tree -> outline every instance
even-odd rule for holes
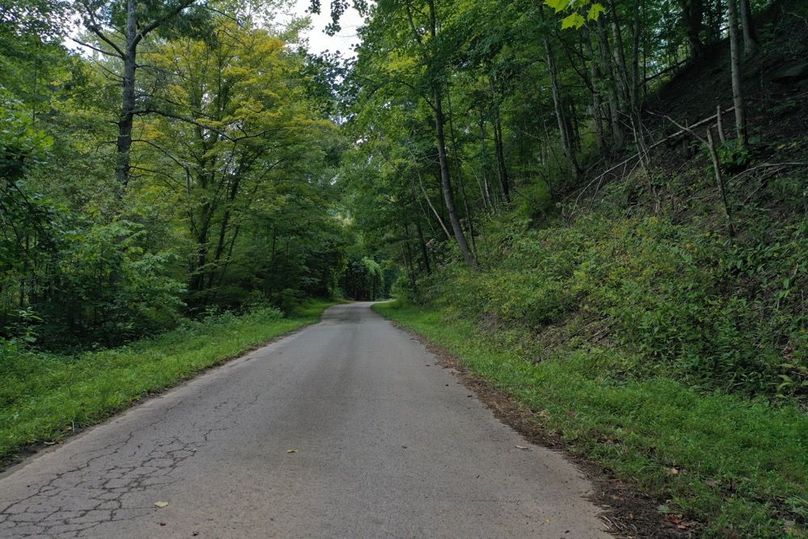
[[[742,86],[741,64],[740,57],[740,40],[739,38],[737,0],[727,0],[728,14],[730,51],[730,61],[733,101],[734,105],[735,123],[738,147],[742,149],[747,146],[747,131],[745,105]]]
[[[679,0],[679,4],[682,11],[684,24],[685,24],[687,36],[691,51],[691,56],[695,59],[702,57],[704,53],[704,44],[701,37],[703,28],[704,8],[703,0]]]
[[[286,51],[284,42],[266,31],[224,20],[217,23],[209,39],[178,38],[163,45],[147,55],[160,77],[151,83],[159,102],[172,104],[171,108],[164,108],[145,124],[143,138],[137,140],[147,146],[147,162],[154,162],[154,167],[134,166],[156,181],[164,178],[172,188],[171,194],[186,215],[189,235],[195,245],[190,267],[189,289],[199,297],[206,297],[208,291],[223,282],[225,271],[231,266],[242,231],[254,216],[270,214],[278,208],[281,193],[292,191],[299,197],[306,197],[318,162],[322,162],[332,123],[318,117],[306,97],[301,56]],[[281,184],[300,184],[296,191]]]
[[[81,43],[91,49],[120,60],[122,64],[120,80],[122,90],[120,111],[117,122],[118,132],[116,145],[117,159],[115,169],[115,174],[122,191],[128,185],[130,176],[130,155],[132,144],[132,129],[135,116],[144,112],[137,109],[136,73],[138,68],[138,48],[147,36],[161,27],[170,23],[184,10],[193,4],[195,0],[170,0],[169,2],[155,1],[120,0],[111,4],[100,0],[77,0],[77,7],[82,16],[85,27],[96,36],[99,41],[95,44]]]
[[[439,10],[435,0],[423,2],[402,4],[392,1],[379,2],[374,9],[374,16],[378,23],[369,25],[363,35],[364,40],[357,69],[359,76],[370,78],[374,86],[373,93],[393,87],[398,91],[404,89],[410,92],[414,98],[426,104],[431,111],[438,169],[443,200],[454,239],[466,264],[471,267],[476,267],[477,263],[462,226],[459,213],[455,203],[455,196],[447,148],[446,115],[444,103],[451,45],[439,30]],[[394,53],[392,59],[387,53]]]

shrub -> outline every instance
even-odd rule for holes
[[[641,358],[632,374],[638,377],[664,373],[704,388],[715,388],[752,395],[803,398],[808,392],[804,301],[799,292],[806,285],[806,224],[774,230],[763,226],[748,231],[746,238],[730,241],[715,233],[660,217],[608,218],[591,215],[568,225],[558,224],[539,230],[530,229],[519,215],[496,223],[480,245],[481,257],[488,269],[476,273],[455,266],[424,284],[430,288],[426,296],[455,309],[460,316],[479,321],[496,338],[530,340],[550,325],[563,325],[581,319],[602,319],[612,345],[620,347],[627,356]],[[585,336],[569,345],[593,346]]]

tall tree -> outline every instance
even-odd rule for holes
[[[77,0],[77,6],[82,16],[85,27],[98,38],[97,44],[81,43],[86,46],[103,54],[118,58],[123,65],[119,76],[122,90],[120,111],[118,115],[117,125],[118,131],[116,146],[117,155],[115,173],[122,192],[129,183],[131,163],[132,131],[134,119],[138,113],[137,104],[136,74],[138,67],[138,48],[146,37],[159,28],[169,23],[184,10],[193,4],[195,0],[146,1],[130,0],[122,0],[111,3],[100,0]]]
[[[735,122],[738,146],[744,149],[747,145],[746,111],[742,85],[741,60],[737,0],[727,0],[728,14],[730,51],[730,63]]]

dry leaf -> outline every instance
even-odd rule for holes
[[[154,503],[154,506],[158,508],[164,508],[168,506],[169,504],[168,502],[164,501],[158,501]]]
[[[530,448],[526,446],[517,445],[515,447],[518,449],[523,450],[527,450]]]
[[[288,449],[287,452],[289,454],[296,453],[299,451],[296,449]]]

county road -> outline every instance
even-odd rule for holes
[[[329,537],[586,538],[607,537],[596,507],[587,498],[591,485],[574,466],[557,453],[530,444],[498,420],[417,341],[373,312],[367,302],[331,307],[319,323],[209,372],[49,451],[45,451],[0,476],[0,537],[195,537],[204,538]]]

